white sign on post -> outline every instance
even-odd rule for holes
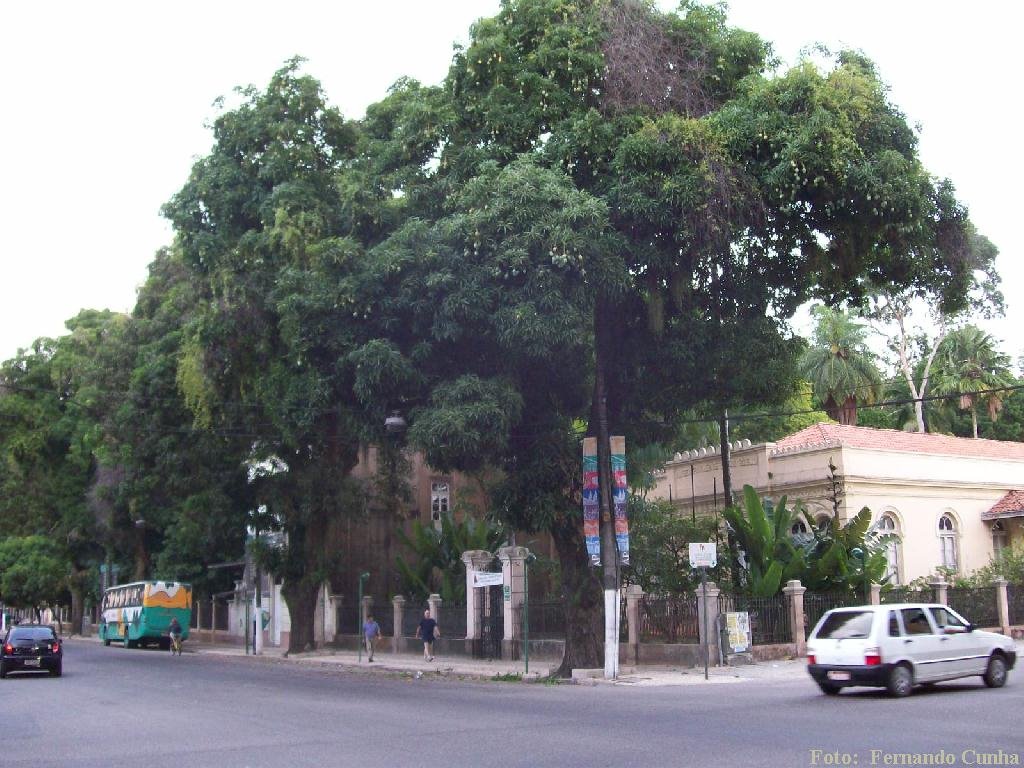
[[[689,560],[692,568],[696,568],[700,567],[707,568],[715,567],[717,563],[717,549],[715,543],[689,543]]]
[[[503,584],[503,572],[488,572],[472,571],[472,588],[495,586]]]

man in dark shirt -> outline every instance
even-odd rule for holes
[[[433,643],[435,638],[441,636],[435,620],[431,616],[431,611],[428,609],[424,611],[424,617],[420,622],[418,627],[416,636],[421,639],[424,644],[424,661],[433,661]]]

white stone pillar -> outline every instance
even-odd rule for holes
[[[522,629],[520,624],[521,612],[526,588],[525,575],[525,558],[530,554],[528,548],[517,546],[507,546],[498,549],[498,556],[502,564],[503,584],[503,613],[504,623],[503,656],[510,659],[518,658],[519,650],[518,646],[522,636]]]
[[[948,604],[948,594],[947,592],[949,584],[942,579],[940,578],[929,583],[933,590],[933,596],[934,602],[946,605]]]
[[[795,656],[800,657],[806,655],[806,631],[804,615],[804,601],[803,597],[806,590],[799,580],[794,579],[787,582],[783,590],[789,602],[789,610],[792,638],[795,648]]]
[[[633,584],[626,587],[626,603],[628,638],[628,658],[633,665],[639,664],[639,645],[640,603],[645,593],[639,585]]]
[[[870,586],[870,601],[872,605],[880,605],[881,603],[880,597],[881,589],[881,585],[872,583]]]
[[[1007,581],[1005,578],[999,577],[994,580],[1000,631],[1004,634],[1009,636],[1011,632],[1009,619]]]
[[[404,640],[403,623],[406,598],[401,595],[397,595],[392,599],[393,623],[392,652],[397,654],[404,650]]]
[[[714,582],[709,581],[697,589],[697,600],[699,635],[702,644],[707,644],[709,666],[716,666],[719,655],[720,636],[718,631],[719,597],[721,591]],[[707,625],[705,630],[705,610],[707,611],[706,618]]]

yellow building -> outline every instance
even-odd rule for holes
[[[880,532],[891,534],[888,556],[894,583],[905,583],[918,577],[932,575],[942,565],[965,575],[988,564],[999,549],[1024,540],[1024,444],[819,423],[772,443],[753,445],[746,441],[734,445],[731,452],[731,470],[734,493],[748,483],[762,495],[777,498],[785,495],[803,501],[816,519],[833,514],[829,462],[835,466],[840,485],[838,500],[840,520],[847,520],[865,506],[871,509],[873,526]],[[721,455],[713,448],[677,454],[658,476],[653,498],[671,499],[681,511],[708,514],[723,505]]]

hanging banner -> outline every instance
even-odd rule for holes
[[[613,498],[615,525],[615,533],[619,562],[623,565],[629,565],[629,533],[627,512],[628,492],[626,471],[625,440],[624,436],[612,436],[610,439],[613,486]]]
[[[592,566],[597,566],[601,565],[600,556],[599,498],[598,460],[597,455],[597,438],[588,437],[583,439],[583,487],[582,491],[583,509],[583,530],[587,551]]]

